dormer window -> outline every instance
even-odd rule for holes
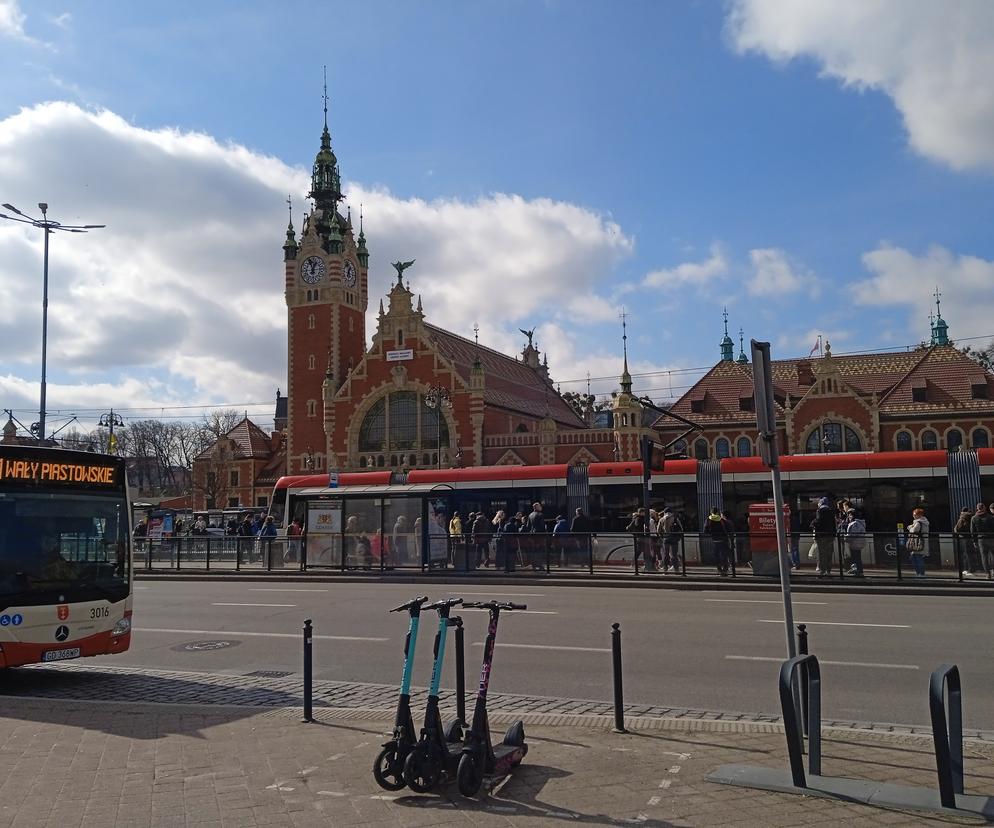
[[[971,399],[989,399],[988,385],[986,377],[982,375],[977,376],[971,377],[970,381],[971,385]]]
[[[691,411],[695,413],[700,413],[704,412],[705,406],[705,398],[691,399]]]
[[[915,380],[912,384],[912,400],[915,402],[927,402],[927,388],[925,380]]]
[[[755,410],[755,402],[753,395],[739,397],[739,410],[750,412]]]

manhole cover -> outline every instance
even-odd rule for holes
[[[246,677],[278,678],[283,678],[293,675],[292,671],[266,670],[259,670],[251,672],[245,674]]]
[[[172,647],[171,649],[175,651],[186,652],[202,652],[219,650],[236,646],[241,643],[240,641],[222,640],[213,640],[211,641],[199,641],[189,642]]]

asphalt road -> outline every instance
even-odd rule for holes
[[[491,686],[494,691],[603,701],[612,697],[610,634],[612,621],[622,624],[625,702],[778,715],[776,677],[786,646],[779,595],[768,593],[695,592],[581,587],[493,586],[475,584],[460,593],[466,600],[498,599],[527,603],[528,612],[502,614]],[[380,683],[399,682],[407,616],[386,611],[418,593],[414,585],[202,582],[141,582],[136,588],[133,644],[129,653],[99,660],[109,664],[239,674],[260,670],[301,671],[301,626],[304,618],[313,618],[315,678]],[[941,663],[958,663],[964,684],[964,725],[994,730],[994,646],[991,641],[991,599],[962,597],[796,594],[794,606],[795,621],[809,624],[810,647],[823,664],[823,715],[826,719],[923,724],[928,723],[927,688],[929,672]],[[487,624],[486,612],[465,610],[467,687],[474,688]],[[414,684],[425,687],[430,677],[431,642],[438,620],[434,612],[423,615]],[[208,641],[238,642],[220,649],[187,650],[184,645]],[[452,586],[427,584],[420,587],[434,598],[451,594]],[[443,684],[453,686],[453,659],[449,658]]]

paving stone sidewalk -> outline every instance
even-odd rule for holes
[[[189,672],[78,663],[33,666],[13,672],[0,686],[0,695],[110,701],[129,699],[151,702],[259,707],[289,707],[302,705],[302,679],[299,674],[256,671],[243,675],[224,673]],[[609,717],[613,715],[612,702],[491,692],[487,699],[491,712],[513,714],[528,721],[562,722],[575,715]],[[396,703],[397,685],[315,680],[313,684],[313,703],[316,708],[353,709],[390,714]],[[742,712],[714,711],[658,705],[625,704],[626,717],[779,724],[780,716]],[[823,719],[824,726],[902,734],[931,736],[930,726]],[[964,736],[994,743],[994,732],[964,727]],[[455,709],[455,691],[442,689],[440,698],[443,708]],[[427,692],[425,688],[412,688],[412,704],[423,707]],[[467,700],[467,710],[472,710],[473,689]]]
[[[450,787],[435,795],[384,792],[375,785],[370,768],[390,718],[364,709],[317,711],[318,722],[302,725],[299,710],[17,698],[7,696],[0,711],[0,828],[39,826],[294,826],[546,826],[568,824],[616,826],[765,826],[979,824],[957,815],[931,817],[822,799],[794,797],[714,784],[703,780],[714,767],[731,761],[784,766],[783,736],[773,724],[727,721],[633,718],[629,734],[613,734],[601,716],[577,716],[573,724],[528,726],[529,753],[521,768],[470,801]],[[936,784],[930,743],[918,736],[846,731],[826,731],[824,772],[912,784]],[[969,740],[966,747],[967,792],[994,792],[994,744]],[[502,723],[511,717],[497,712],[493,719]]]

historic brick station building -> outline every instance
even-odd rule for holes
[[[380,308],[368,349],[366,332],[369,256],[361,214],[356,235],[349,210],[342,214],[341,178],[326,122],[312,172],[312,211],[305,217],[299,239],[291,219],[283,247],[288,340],[288,397],[278,399],[277,431],[267,436],[247,420],[195,462],[195,506],[239,504],[257,507],[280,473],[390,469],[398,472],[434,466],[568,463],[639,459],[641,436],[671,443],[687,427],[656,414],[634,395],[626,356],[607,424],[597,428],[593,414],[577,415],[556,390],[546,361],[530,336],[517,359],[430,324],[420,298],[404,275],[413,262],[396,262],[397,279]],[[877,451],[990,446],[994,437],[994,378],[952,345],[941,314],[933,322],[931,343],[911,351],[835,356],[828,345],[820,358],[777,360],[773,367],[781,451],[792,454],[825,451]],[[671,407],[673,412],[700,425],[701,430],[670,451],[704,459],[751,455],[757,451],[751,365],[743,352],[736,360],[726,321],[720,361]],[[219,474],[226,455],[239,460],[239,484],[254,474],[252,481],[208,498],[208,471]]]

